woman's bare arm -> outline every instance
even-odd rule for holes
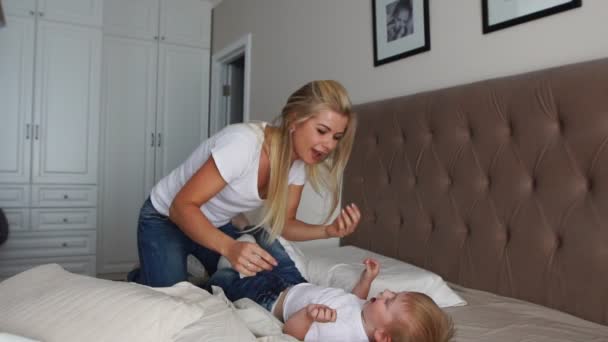
[[[246,275],[252,275],[264,269],[269,270],[276,264],[276,260],[257,244],[236,241],[212,225],[206,216],[201,212],[200,207],[223,189],[227,184],[221,176],[214,160],[211,156],[182,188],[175,197],[169,209],[169,217],[187,236],[197,243],[226,256],[236,270]],[[244,267],[250,263],[258,268],[252,269]],[[258,254],[261,258],[254,257]]]
[[[304,241],[334,237],[343,237],[353,232],[359,222],[361,215],[358,208],[354,205],[346,206],[332,223],[328,225],[320,225],[308,224],[296,219],[297,210],[300,203],[301,196],[304,185],[290,185],[288,191],[287,220],[282,235],[285,239],[293,241]]]

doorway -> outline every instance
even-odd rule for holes
[[[240,122],[245,122],[249,121],[249,98],[251,35],[250,33],[212,56],[212,82],[211,105],[209,131],[210,136],[217,132],[227,125]]]
[[[223,109],[219,118],[221,127],[235,123],[244,122],[243,113],[244,74],[245,59],[243,54],[226,66],[225,71],[222,97],[224,100]]]

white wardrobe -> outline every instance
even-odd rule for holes
[[[7,26],[0,29],[0,206],[8,215],[10,233],[8,241],[0,247],[0,280],[38,264],[56,262],[73,272],[95,274],[97,225],[99,110],[102,28],[102,0],[2,0],[7,17]]]
[[[101,183],[99,228],[98,273],[124,272],[130,270],[138,260],[136,235],[138,213],[152,186],[161,178],[185,160],[207,135],[209,83],[209,54],[212,4],[204,0],[104,0],[102,96],[102,114]]]

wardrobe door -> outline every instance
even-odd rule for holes
[[[158,39],[159,0],[104,0],[104,33],[114,35],[153,41]]]
[[[104,40],[104,65],[103,96],[104,138],[102,174],[102,205],[100,213],[101,226],[100,239],[101,250],[98,255],[100,273],[129,271],[138,259],[136,237],[138,213],[154,182],[155,120],[156,92],[157,43],[105,35]]]
[[[8,15],[15,15],[20,16],[33,17],[37,16],[37,5],[36,0],[1,0],[4,12]]]
[[[159,53],[159,72],[157,130],[158,134],[156,164],[156,179],[158,180],[166,175],[183,162],[201,142],[201,132],[207,132],[208,110],[209,50],[166,44],[160,44]]]
[[[30,167],[32,132],[32,107],[33,85],[34,51],[34,20],[30,18],[25,18],[14,16],[7,16],[8,25],[0,30],[0,72],[0,183],[6,182],[17,183],[28,183],[30,179]]]
[[[175,44],[206,48],[210,48],[211,26],[211,14],[212,6],[211,2],[204,0],[161,0],[160,21],[160,37],[161,41]]]
[[[97,184],[97,152],[99,132],[99,111],[101,30],[80,26],[49,22],[40,20],[38,24],[36,59],[33,162],[33,183]]]
[[[48,20],[92,26],[101,27],[102,23],[102,18],[103,0],[38,0],[38,13],[40,17]]]

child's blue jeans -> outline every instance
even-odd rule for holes
[[[246,297],[254,301],[268,310],[271,311],[272,306],[279,296],[282,291],[292,286],[306,281],[301,274],[283,247],[278,240],[268,244],[266,238],[268,233],[263,229],[259,228],[255,232],[249,233],[253,235],[260,246],[275,258],[278,264],[270,271],[265,271],[259,272],[254,276],[241,278],[238,272],[231,268],[220,269],[209,279],[208,284],[209,287],[213,285],[221,287],[228,298],[233,301]]]

